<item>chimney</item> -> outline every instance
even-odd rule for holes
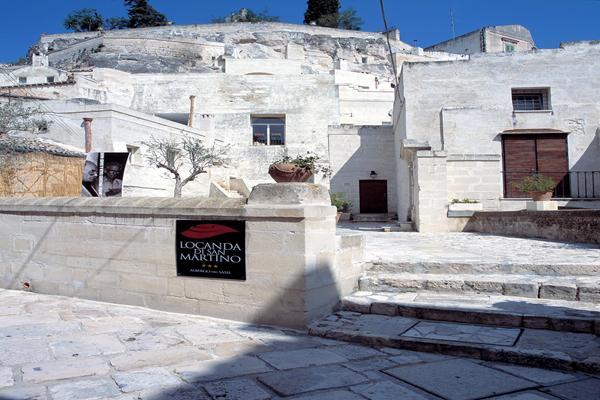
[[[84,116],[83,121],[85,133],[85,151],[86,153],[90,153],[92,148],[92,129],[91,125],[93,120],[93,118],[85,117]]]
[[[193,126],[193,122],[195,110],[195,100],[196,96],[192,95],[191,94],[189,98],[190,100],[190,108],[188,120],[188,126],[191,127]]]

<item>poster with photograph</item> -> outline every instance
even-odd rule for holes
[[[84,197],[118,197],[122,196],[123,178],[125,168],[129,153],[117,152],[111,152],[99,153],[96,152],[92,153],[88,153],[84,167],[83,174],[81,195]]]

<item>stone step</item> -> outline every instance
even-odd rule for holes
[[[359,279],[359,287],[360,291],[405,293],[409,292],[458,293],[479,293],[534,298],[600,303],[600,277],[595,276],[577,276],[563,277],[538,275],[494,274],[422,274],[400,273],[376,273],[369,271]]]
[[[340,303],[340,310],[359,312],[365,314],[373,314],[408,317],[421,319],[452,322],[484,324],[494,326],[523,328],[600,334],[600,304],[595,304],[560,300],[526,299],[519,297],[484,295],[412,293],[371,292],[357,292],[352,295],[344,297]]]
[[[593,334],[564,332],[537,329],[513,328],[423,320],[398,316],[389,316],[340,311],[310,324],[309,331],[311,335],[375,346],[384,346],[463,357],[469,357],[489,361],[504,362],[551,369],[575,370],[600,375],[600,338]]]
[[[352,218],[354,222],[387,222],[392,220],[395,218],[395,214],[379,213],[381,214],[362,214],[353,214]]]
[[[458,263],[450,262],[428,262],[424,261],[414,262],[386,261],[382,260],[372,260],[365,263],[365,268],[371,272],[392,273],[437,274],[508,274],[531,275],[560,276],[600,276],[600,264],[583,264],[579,263],[565,264],[558,263],[554,264],[543,264],[504,262],[491,263],[471,262]]]

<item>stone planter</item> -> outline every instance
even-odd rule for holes
[[[553,191],[543,192],[535,191],[537,192],[530,192],[531,197],[533,201],[550,201],[552,198]]]
[[[449,211],[482,211],[483,207],[482,203],[450,203],[448,207]]]
[[[271,164],[268,171],[269,175],[278,183],[287,182],[305,182],[313,175],[312,171],[306,168],[298,167],[297,165],[289,163],[278,163],[276,164]]]

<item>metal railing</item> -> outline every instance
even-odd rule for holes
[[[521,192],[513,187],[513,182],[515,183],[528,176],[537,174],[546,176],[554,180],[557,184],[553,192],[553,198],[592,199],[600,199],[600,171],[577,171],[561,172],[539,171],[517,171],[503,172],[504,192],[504,198],[528,198],[529,194]]]

